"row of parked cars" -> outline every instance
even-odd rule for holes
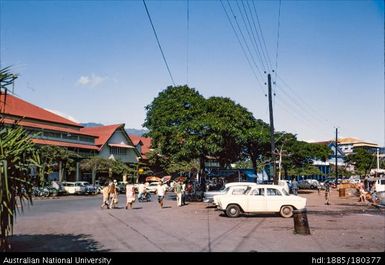
[[[99,193],[99,190],[97,186],[93,185],[86,181],[80,181],[70,182],[66,181],[64,182],[58,183],[56,184],[60,187],[61,186],[67,194],[74,194],[78,195],[89,194],[95,194]]]

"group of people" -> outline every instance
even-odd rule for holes
[[[117,187],[116,181],[109,181],[105,186],[102,191],[103,197],[101,208],[107,207],[107,209],[111,209],[116,208],[119,201],[118,198],[119,193]],[[137,190],[131,181],[126,184],[126,200],[125,209],[132,208],[133,204],[136,200],[136,191],[138,191],[138,198],[143,198],[147,192],[146,189],[146,185],[142,183],[138,185]],[[184,203],[184,193],[186,188],[184,183],[180,182],[174,182],[173,189],[177,196],[177,206],[182,206]],[[168,190],[168,186],[161,181],[159,181],[155,192],[157,196],[158,201],[160,208],[164,208],[164,198]]]

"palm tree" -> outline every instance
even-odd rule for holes
[[[23,210],[23,201],[32,204],[32,188],[30,172],[31,166],[39,167],[39,158],[34,144],[26,132],[20,127],[14,127],[16,128],[2,126],[0,133],[0,197],[2,202],[0,206],[0,225],[1,229],[0,240],[0,249],[3,251],[10,248],[8,238],[12,233],[17,209]]]
[[[23,201],[32,204],[32,186],[30,180],[31,178],[30,173],[31,167],[35,167],[39,168],[39,157],[34,144],[26,132],[16,124],[9,126],[5,126],[3,112],[6,101],[7,87],[18,77],[9,72],[9,67],[0,70],[0,161],[0,196],[1,200],[0,211],[0,251],[7,251],[10,247],[8,238],[12,234],[15,219],[17,211],[23,210]]]

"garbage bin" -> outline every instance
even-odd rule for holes
[[[307,217],[307,213],[306,209],[302,209],[298,210],[294,210],[293,212],[294,228],[294,233],[297,234],[308,235],[310,234],[310,230]]]
[[[339,191],[339,197],[345,197],[345,188],[340,188]]]

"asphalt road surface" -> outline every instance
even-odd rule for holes
[[[134,203],[133,209],[124,209],[125,197],[121,194],[118,209],[100,209],[101,195],[91,196],[71,196],[52,199],[36,199],[31,207],[24,207],[24,211],[17,215],[13,235],[11,241],[13,251],[34,252],[100,252],[104,251],[115,252],[251,252],[385,252],[385,210],[372,207],[358,202],[356,197],[338,198],[338,192],[332,191],[331,205],[324,205],[323,195],[316,192],[303,193],[298,195],[308,198],[307,209],[311,235],[294,234],[294,225],[293,218],[283,218],[273,214],[246,216],[232,219],[224,216],[221,212],[200,202],[192,202],[182,207],[177,207],[175,197],[172,193],[168,194],[163,209],[160,208],[154,195],[152,202]]]

